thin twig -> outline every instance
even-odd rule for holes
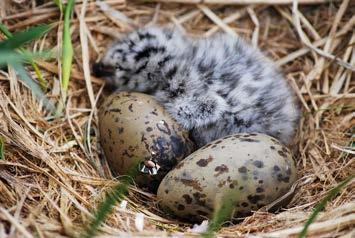
[[[345,62],[337,57],[321,50],[310,43],[305,39],[305,35],[301,27],[299,14],[298,13],[298,2],[297,0],[293,0],[293,9],[292,7],[293,13],[293,18],[295,26],[300,37],[303,43],[308,47],[319,54],[320,55],[329,59],[334,60],[340,65],[344,67],[353,71],[355,71],[355,66],[350,65],[349,63]]]
[[[293,0],[143,0],[146,2],[153,2],[174,3],[195,4],[214,4],[229,5],[227,4],[234,5],[232,4],[239,5],[260,4],[275,4],[280,5],[291,4]],[[299,0],[300,5],[301,4],[314,4],[329,3],[329,0]],[[338,0],[332,0],[335,1],[340,1]]]

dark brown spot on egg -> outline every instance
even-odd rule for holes
[[[264,199],[265,197],[265,195],[248,195],[247,197],[250,203],[251,202],[253,204],[257,204],[259,201]]]
[[[184,198],[186,204],[191,204],[192,203],[192,199],[188,194],[184,194],[182,197]]]
[[[199,205],[204,206],[206,205],[206,201],[202,199],[207,197],[205,196],[207,195],[197,192],[192,194],[194,198],[196,204]]]
[[[241,186],[240,185],[239,190],[243,190],[244,188],[245,187]]]
[[[157,111],[156,113],[157,109],[154,109],[154,110],[150,112],[152,114],[156,116],[158,116],[158,115]]]
[[[178,204],[177,209],[180,210],[180,211],[185,209],[185,206],[181,204]]]
[[[146,125],[149,124],[149,121],[146,121],[145,123]]]
[[[220,175],[221,174],[229,172],[229,171],[228,167],[224,164],[220,164],[222,165],[216,167],[215,170],[215,172],[217,172],[214,176],[216,177]]]
[[[151,132],[153,129],[151,127],[147,127],[146,130],[147,132]]]
[[[265,191],[264,190],[262,187],[257,187],[256,190],[257,193],[261,193]]]
[[[279,182],[283,182],[288,183],[290,178],[289,176],[285,176],[285,177],[280,173],[278,174],[277,175],[277,179]]]
[[[274,146],[270,146],[271,149],[274,150],[275,150],[275,147]]]
[[[224,186],[226,183],[226,181],[220,181],[217,186],[220,188]]]
[[[109,109],[108,112],[119,112],[117,113],[121,114],[121,109],[117,108],[112,108],[114,109]],[[106,114],[106,113],[105,112],[105,114]]]
[[[168,188],[167,190],[166,188],[165,193],[168,194],[169,192]]]
[[[250,133],[249,135],[253,136],[257,136],[257,134],[255,133]]]
[[[130,104],[128,108],[130,112],[133,112],[133,104]]]
[[[246,173],[247,172],[247,168],[245,166],[241,166],[243,167],[238,168],[239,173]]]
[[[273,167],[274,172],[275,171],[276,172],[280,171],[280,167],[276,165]]]
[[[211,148],[216,148],[218,146],[214,144]]]
[[[250,205],[246,202],[243,202],[241,205],[244,207],[248,207]]]
[[[240,138],[239,140],[242,142],[261,142],[259,140],[248,138]]]
[[[229,187],[230,189],[234,189],[235,187],[233,183],[230,183]]]
[[[257,160],[253,162],[254,166],[256,166],[258,168],[263,168],[264,167],[264,163],[262,161],[258,160]]]
[[[210,155],[207,159],[201,159],[196,162],[197,165],[201,167],[206,167],[213,159],[212,155],[211,157]]]
[[[203,190],[200,184],[197,180],[184,179],[180,179],[180,180],[184,185],[192,187],[197,190],[200,191],[202,191]]]
[[[263,180],[259,180],[258,183],[261,184],[263,183]]]
[[[215,142],[215,144],[219,144],[224,140],[219,140]]]
[[[118,127],[120,128],[117,128],[118,133],[121,134],[123,133],[124,129],[123,127]]]
[[[117,116],[115,119],[116,124],[119,120],[119,118]]]

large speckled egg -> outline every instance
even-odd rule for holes
[[[140,93],[135,93],[122,92],[113,94],[106,99],[99,110],[99,121],[100,141],[108,163],[111,169],[115,175],[124,175],[128,173],[130,169],[139,170],[138,176],[135,179],[136,184],[142,187],[146,187],[152,192],[156,191],[162,179],[166,174],[170,170],[181,160],[192,153],[194,147],[192,142],[188,139],[188,132],[183,129],[151,96]]]
[[[263,206],[269,204],[288,192],[297,177],[297,173],[295,165],[289,150],[275,139],[267,135],[251,133],[249,134],[239,134],[228,136],[210,143],[191,154],[168,173],[161,183],[158,190],[158,198],[162,209],[178,217],[195,222],[211,217],[216,207],[220,207],[223,202],[228,200],[234,209],[232,217],[243,217]]]

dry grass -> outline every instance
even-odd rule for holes
[[[61,118],[53,118],[45,112],[11,69],[7,72],[0,70],[0,134],[5,140],[5,160],[0,160],[0,237],[70,237],[78,235],[91,216],[93,209],[102,199],[103,193],[116,184],[106,164],[98,152],[96,132],[96,106],[99,97],[103,98],[102,81],[91,76],[89,65],[99,57],[114,35],[148,24],[175,25],[192,36],[211,35],[221,29],[232,35],[239,34],[260,47],[281,66],[290,83],[296,91],[304,110],[294,151],[299,171],[299,180],[295,196],[287,209],[277,214],[267,213],[261,210],[237,224],[223,228],[218,234],[222,237],[248,236],[253,237],[279,237],[294,236],[298,233],[314,207],[339,181],[354,173],[355,91],[354,69],[355,65],[355,2],[346,0],[308,6],[286,5],[240,6],[146,3],[118,0],[105,0],[113,9],[122,13],[118,15],[108,11],[102,12],[94,1],[77,1],[71,30],[74,49],[74,62],[65,113]],[[125,210],[117,206],[102,228],[102,238],[116,235],[142,237],[162,237],[177,234],[194,237],[199,235],[188,233],[188,226],[169,219],[157,208],[155,196],[132,187],[127,198],[128,206]],[[59,11],[51,0],[6,0],[0,2],[0,20],[13,31],[18,30],[41,23],[54,23],[56,28],[32,45],[33,50],[53,48],[59,49],[63,24]],[[355,218],[354,183],[350,183],[339,195],[328,204],[315,223],[309,227],[309,234],[314,237],[354,237]],[[38,63],[50,89],[47,94],[56,103],[60,97],[58,60]],[[144,231],[138,232],[135,227],[134,220],[137,212],[142,212],[146,216]],[[34,78],[33,69],[28,68]]]

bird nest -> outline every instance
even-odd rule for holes
[[[0,134],[4,144],[4,158],[0,160],[0,237],[79,237],[90,220],[97,206],[103,199],[106,192],[119,182],[113,177],[98,148],[96,132],[98,100],[108,94],[103,88],[103,81],[90,75],[90,65],[97,60],[114,37],[143,25],[154,24],[177,27],[191,36],[210,36],[222,30],[233,36],[238,34],[260,48],[276,62],[297,94],[303,112],[293,150],[300,177],[294,189],[295,195],[287,207],[277,213],[269,213],[261,209],[237,223],[227,224],[215,234],[220,237],[293,237],[299,234],[315,207],[338,183],[354,173],[355,85],[354,75],[355,63],[355,1],[299,0],[293,6],[291,0],[198,1],[168,0],[144,1],[107,0],[99,3],[92,0],[76,0],[70,28],[74,51],[74,57],[66,103],[60,116],[54,117],[44,109],[42,103],[37,101],[32,92],[20,79],[12,68],[0,70]],[[158,208],[156,196],[131,185],[125,198],[127,206],[122,203],[116,205],[99,230],[99,237],[169,237],[199,237],[190,226],[168,217]],[[41,23],[51,23],[54,27],[41,38],[26,47],[34,51],[49,49],[60,51],[62,41],[63,17],[53,0],[2,0],[0,4],[0,20],[12,33]],[[309,227],[307,235],[315,237],[353,237],[355,220],[354,183],[350,182],[328,203]],[[46,95],[52,103],[58,103],[64,97],[60,90],[61,68],[61,56],[56,58],[37,62],[47,86]],[[33,68],[28,65],[27,70],[34,80],[39,80]],[[144,227],[137,225],[139,214],[144,214]]]

